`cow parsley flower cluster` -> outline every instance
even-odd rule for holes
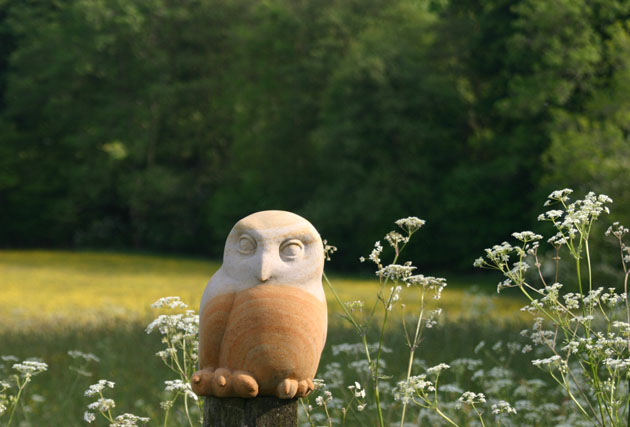
[[[27,360],[20,363],[17,363],[12,366],[12,368],[19,372],[23,378],[28,381],[31,377],[47,370],[48,366],[47,364],[39,361]]]
[[[96,397],[97,399],[86,406],[88,410],[84,412],[84,422],[91,423],[96,420],[96,412],[109,422],[110,427],[128,427],[140,425],[137,423],[146,424],[151,420],[146,417],[141,417],[130,413],[126,413],[116,416],[112,415],[112,409],[116,408],[116,403],[112,398],[105,397],[104,392],[115,387],[115,383],[109,380],[101,379],[97,383],[90,385],[84,393],[85,397]]]
[[[538,253],[542,236],[530,232],[514,233],[513,237],[520,243],[514,246],[506,242],[486,250],[485,258],[476,259],[474,266],[498,270],[505,276],[510,286],[518,287],[530,302],[522,310],[535,316],[533,327],[521,333],[532,341],[526,351],[536,348],[536,354],[546,356],[533,359],[531,363],[546,372],[563,390],[566,396],[589,422],[596,425],[620,425],[628,416],[627,380],[630,376],[630,307],[627,301],[630,253],[623,240],[629,230],[616,222],[604,233],[617,239],[620,249],[620,259],[624,275],[623,283],[615,286],[596,286],[591,263],[592,256],[589,243],[594,224],[602,215],[610,212],[608,205],[613,201],[607,195],[590,192],[583,199],[570,203],[571,189],[551,192],[545,205],[556,207],[538,216],[539,221],[551,222],[556,234],[548,240],[554,253],[555,282],[547,284]],[[575,283],[578,292],[564,292],[565,286],[559,282],[560,249],[569,253],[575,266],[575,276],[564,281]],[[526,274],[529,267],[535,267],[535,275]],[[623,288],[623,292],[617,292],[617,288]]]
[[[407,405],[415,405],[420,402],[411,398],[412,390],[419,390],[424,377],[413,374],[415,353],[423,339],[423,334],[425,330],[434,326],[441,312],[439,307],[428,310],[425,300],[429,296],[439,300],[446,285],[446,279],[420,274],[414,274],[418,268],[409,261],[401,262],[401,255],[415,233],[424,225],[425,221],[415,217],[400,218],[394,223],[400,228],[385,234],[384,239],[388,245],[387,251],[393,251],[391,263],[384,263],[382,259],[385,249],[380,240],[376,242],[373,249],[367,258],[361,257],[361,262],[370,261],[375,264],[380,286],[376,301],[372,307],[366,307],[363,302],[343,303],[325,274],[326,283],[344,311],[344,318],[350,322],[362,341],[353,346],[353,354],[360,350],[364,355],[364,359],[350,362],[348,366],[361,375],[368,374],[369,385],[367,389],[359,388],[358,382],[348,388],[356,393],[349,398],[356,399],[362,398],[369,394],[373,397],[379,425],[384,425],[382,395],[391,391],[392,387],[382,373],[387,366],[381,356],[388,350],[383,341],[389,318],[394,309],[401,308],[404,335],[409,351],[409,358],[406,375],[396,388],[395,394],[402,403],[401,427],[404,423]],[[367,343],[367,333],[376,319],[380,319],[380,339],[376,346]],[[409,294],[420,303],[420,310],[411,317],[405,311],[405,297]],[[348,413],[354,407],[346,405],[339,408],[342,414],[337,420],[343,423]],[[433,368],[427,374],[438,376],[440,371],[449,367],[443,363]],[[315,426],[315,419],[310,416],[309,405],[302,405],[311,425]],[[355,408],[358,413],[366,409],[367,403],[362,401]],[[350,343],[333,347],[333,354],[337,354]],[[317,402],[321,404],[327,401],[321,394]],[[326,411],[329,426],[333,422]],[[436,411],[440,412],[437,405],[431,405]],[[335,385],[339,380],[330,377]],[[413,319],[413,327],[406,324]],[[325,408],[330,409],[335,405],[332,403]],[[380,313],[382,317],[376,317]]]
[[[161,298],[152,305],[153,308],[163,308],[180,311],[184,309],[184,313],[178,312],[171,314],[159,314],[147,327],[145,331],[149,334],[157,330],[162,335],[161,342],[167,346],[156,353],[156,354],[171,371],[177,375],[177,379],[165,381],[165,391],[170,397],[159,405],[165,410],[165,425],[167,424],[170,412],[179,398],[183,396],[183,406],[186,419],[192,424],[189,400],[193,401],[201,417],[201,407],[203,403],[192,390],[188,380],[197,368],[199,337],[199,315],[193,310],[187,310],[188,306],[177,296]]]
[[[2,355],[0,360],[10,363],[13,371],[6,380],[0,378],[0,417],[8,413],[8,420],[6,426],[11,425],[18,406],[22,406],[23,397],[26,389],[33,377],[42,373],[48,370],[48,365],[40,360],[32,358],[19,362],[18,358],[12,355]],[[0,374],[2,374],[3,365],[0,365]]]

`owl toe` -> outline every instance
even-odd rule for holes
[[[238,397],[250,398],[258,396],[259,387],[257,381],[250,375],[246,372],[240,371],[241,372],[236,371],[233,376],[233,385],[234,391]]]
[[[298,383],[296,380],[287,378],[280,383],[277,388],[277,394],[279,398],[284,399],[291,399],[297,395],[298,389]]]
[[[194,392],[199,396],[210,395],[212,394],[212,388],[211,384],[213,375],[212,369],[202,369],[194,373],[191,378],[191,387]]]
[[[309,381],[306,380],[302,380],[298,382],[298,388],[296,396],[299,397],[304,397],[308,395],[312,390],[313,388],[309,385]]]
[[[211,382],[212,394],[217,397],[226,397],[230,394],[231,390],[230,383],[231,378],[231,374],[230,370],[224,368],[220,368],[215,371]]]

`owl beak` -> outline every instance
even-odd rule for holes
[[[259,282],[265,282],[269,280],[271,276],[272,272],[272,263],[264,253],[261,258],[260,267],[257,274]]]

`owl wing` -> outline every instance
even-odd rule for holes
[[[209,368],[214,369],[218,367],[221,343],[227,326],[230,313],[232,309],[235,294],[230,292],[214,296],[208,300],[202,308],[200,317],[199,334],[199,363],[200,369],[204,369]]]

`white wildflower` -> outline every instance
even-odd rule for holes
[[[403,243],[404,244],[408,242],[410,237],[406,237],[397,232],[393,231],[391,231],[385,236],[385,240],[389,243],[391,247],[395,248],[398,247],[399,243]]]
[[[368,257],[368,259],[378,266],[380,269],[381,265],[381,261],[380,256],[383,250],[383,248],[380,242],[381,241],[376,241],[374,247],[372,251]],[[365,260],[365,258],[362,259]]]
[[[157,328],[162,335],[172,334],[171,339],[176,338],[179,340],[189,338],[196,338],[198,334],[199,322],[199,316],[192,310],[188,310],[184,313],[172,315],[160,315],[149,324],[145,330],[148,334]],[[181,335],[177,335],[177,333],[181,333]]]
[[[402,288],[399,284],[398,286],[392,287],[391,288],[390,292],[390,296],[388,300],[387,311],[391,311],[395,302],[396,302],[400,299],[400,295]]]
[[[532,360],[532,364],[542,369],[553,370],[551,369],[558,368],[563,372],[567,371],[568,367],[565,361],[558,355],[554,355],[550,357],[543,359],[538,359]]]
[[[412,234],[424,225],[425,221],[414,216],[410,217],[402,218],[395,221],[396,225],[397,225],[404,230],[410,235]]]
[[[355,381],[353,385],[348,386],[349,390],[353,391],[355,397],[360,398],[365,398],[366,394],[365,390],[361,387],[360,383],[359,383]]]
[[[439,375],[443,369],[444,370],[448,369],[451,367],[447,364],[445,363],[441,363],[437,365],[429,368],[427,370],[428,373],[436,375]]]
[[[539,221],[548,220],[552,221],[552,222],[561,217],[564,213],[564,211],[560,210],[550,210],[540,215],[539,214],[538,219]]]
[[[71,350],[66,353],[72,358],[75,359],[82,359],[86,361],[87,362],[99,362],[100,360],[97,356],[91,353],[84,353],[80,351],[76,350]]]
[[[355,300],[357,301],[347,302],[343,304],[352,312],[357,309],[360,311],[361,311],[364,305],[364,302],[359,300]]]
[[[417,268],[414,266],[408,265],[390,264],[376,271],[377,276],[396,281],[399,280],[404,280],[412,275],[412,271]]]
[[[86,421],[87,423],[91,423],[96,420],[95,414],[87,411],[85,411],[83,417],[85,422]]]
[[[500,293],[503,289],[518,286],[516,285],[515,285],[511,279],[508,278],[503,281],[498,283],[497,288],[497,293]]]
[[[187,308],[188,306],[183,302],[181,300],[179,296],[169,296],[167,297],[163,297],[159,299],[150,306],[153,308],[161,308],[166,307],[174,309],[175,308]]]
[[[323,395],[318,396],[315,401],[318,406],[325,406],[327,402],[333,401],[332,400],[332,394],[330,391],[326,390],[327,391],[324,391]]]
[[[509,414],[516,414],[517,412],[509,403],[502,400],[496,404],[492,405],[491,409],[493,414],[500,414],[504,413]]]
[[[332,349],[333,356],[337,356],[340,354],[345,354],[349,356],[358,356],[363,354],[365,350],[363,343],[356,343],[352,344],[348,343],[342,343],[340,344],[332,345],[331,349]],[[379,350],[379,343],[378,342],[368,344],[368,349],[371,354]],[[381,352],[386,353],[392,353],[392,349],[382,344],[381,348]],[[327,367],[335,366],[333,361],[333,363],[327,365]]]
[[[20,363],[16,363],[11,367],[21,373],[24,377],[28,377],[36,375],[47,370],[48,366],[47,364],[42,362],[36,361],[31,361],[27,360]]]
[[[323,245],[324,252],[325,258],[328,261],[332,260],[331,259],[331,255],[335,252],[337,251],[337,247],[328,244],[327,240],[325,239],[322,241]]]
[[[528,231],[524,231],[522,232],[516,232],[512,233],[512,236],[518,240],[524,242],[529,242],[539,240],[543,238],[541,235],[533,233],[534,232]]]
[[[614,222],[607,230],[605,233],[606,236],[610,236],[611,234],[618,238],[620,240],[629,232],[628,228],[625,227],[618,222]]]
[[[458,398],[458,402],[465,404],[472,405],[480,403],[484,403],[486,402],[485,395],[482,393],[475,393],[470,391],[466,391]]]
[[[314,380],[313,378],[314,390],[316,390],[321,389],[325,387],[326,387],[326,385],[323,379],[321,379],[315,378]]]
[[[573,190],[569,188],[565,188],[565,189],[553,191],[548,197],[548,199],[552,200],[565,202],[569,200],[569,196],[572,192],[573,194]],[[546,205],[550,204],[548,200],[545,204]]]
[[[469,370],[471,371],[480,367],[483,363],[480,359],[464,358],[459,358],[454,360],[450,362],[451,367],[456,370]]]
[[[474,353],[477,354],[481,349],[485,347],[486,342],[482,340],[476,345],[474,349]]]
[[[417,275],[412,275],[405,278],[404,279],[408,286],[419,286],[426,287],[430,289],[438,287],[446,287],[446,279],[429,276],[425,276],[421,274]]]
[[[408,381],[402,381],[398,382],[397,386],[394,390],[394,399],[406,403],[410,402],[415,394],[422,394],[435,391],[435,388],[433,382],[426,380],[426,375],[411,376]]]
[[[98,381],[98,383],[89,386],[89,387],[84,393],[85,396],[90,397],[100,394],[105,388],[105,387],[114,388],[115,384],[114,382],[102,379]]]
[[[150,421],[150,418],[145,417],[141,417],[128,413],[120,415],[115,418],[115,423],[110,425],[110,427],[128,427],[137,426],[139,422],[144,424]]]
[[[560,232],[557,232],[556,234],[547,240],[550,244],[557,247],[560,246],[567,244],[568,242],[567,238]]]
[[[167,391],[171,391],[180,392],[191,398],[196,401],[198,397],[192,390],[190,383],[178,379],[170,381],[170,380],[165,381],[166,386],[165,389]]]
[[[88,409],[93,410],[97,410],[100,412],[105,412],[115,407],[115,402],[113,399],[105,398],[99,398],[98,400],[94,402],[87,405]]]

